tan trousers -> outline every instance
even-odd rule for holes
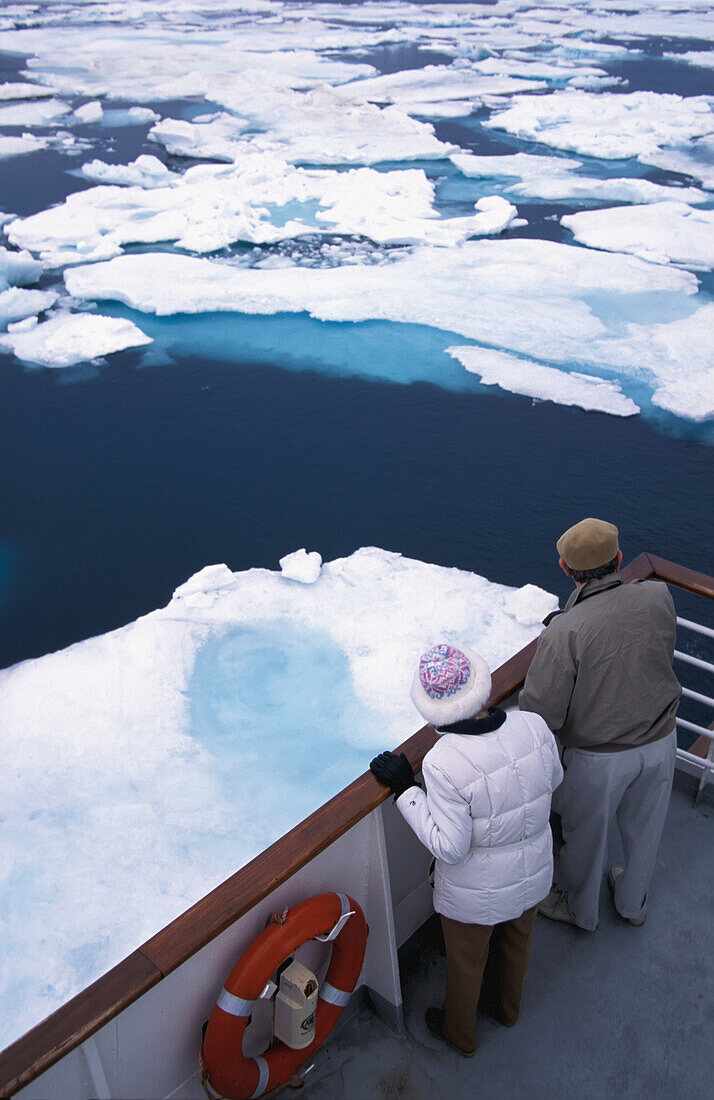
[[[495,972],[495,1016],[503,1023],[510,1026],[516,1023],[519,1015],[523,984],[530,956],[533,926],[537,910],[536,905],[515,919],[492,926],[463,923],[441,916],[446,952],[446,991],[442,1029],[446,1038],[464,1050],[472,1051],[476,1049],[475,1025],[484,972],[489,957]]]

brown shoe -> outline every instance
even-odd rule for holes
[[[445,1036],[442,1031],[443,1014],[443,1010],[431,1007],[426,1010],[425,1016],[425,1020],[427,1027],[432,1034],[462,1056],[466,1058],[471,1058],[475,1054],[476,1048],[469,1050],[464,1049],[454,1043]]]

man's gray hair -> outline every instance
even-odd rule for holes
[[[614,555],[616,556],[608,562],[600,566],[585,570],[578,570],[568,567],[570,577],[577,583],[583,583],[589,580],[600,579],[607,575],[616,571],[618,566],[618,555]]]

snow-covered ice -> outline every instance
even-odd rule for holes
[[[0,84],[0,101],[4,101],[30,99],[50,97],[55,93],[56,89],[50,88],[45,86],[24,81],[6,82]]]
[[[651,155],[661,147],[714,133],[714,114],[710,100],[703,96],[682,97],[678,95],[651,92],[615,93],[593,93],[564,90],[543,97],[517,96],[506,110],[495,114],[483,123],[486,127],[505,130],[521,138],[594,157],[617,159]]]
[[[132,322],[89,313],[60,313],[26,331],[15,331],[0,337],[0,348],[11,350],[20,360],[48,367],[65,367],[128,348],[142,346],[151,342],[151,338],[147,336]],[[47,304],[38,305],[36,309],[47,308]]]
[[[466,178],[515,178],[519,182],[507,183],[505,195],[516,197],[538,198],[548,202],[573,201],[648,203],[669,200],[691,203],[707,203],[710,197],[698,188],[669,186],[636,177],[598,178],[585,175],[575,171],[583,167],[583,162],[572,158],[520,153],[511,155],[479,155],[463,153],[451,155],[450,160]]]
[[[46,148],[49,143],[49,139],[41,136],[29,134],[23,134],[19,136],[0,135],[0,159],[24,154],[37,151]]]
[[[29,290],[15,287],[0,291],[0,328],[15,322],[24,320],[52,307],[58,299],[58,293],[53,291]]]
[[[320,574],[322,563],[321,555],[315,551],[309,553],[303,548],[280,559],[279,563],[283,577],[307,584],[312,584],[317,580]]]
[[[109,164],[99,159],[84,163],[80,170],[83,177],[102,183],[149,188],[163,186],[176,179],[163,162],[154,156],[141,154],[130,165]]]
[[[701,185],[709,190],[714,190],[714,136],[702,138],[691,143],[686,147],[665,148],[639,156],[643,162],[666,170],[684,174],[700,181]]]
[[[169,605],[111,633],[0,672],[3,729],[12,730],[12,749],[0,774],[4,857],[0,869],[3,898],[3,947],[15,965],[2,969],[0,1046],[4,1046],[119,960],[363,771],[375,750],[398,744],[422,724],[408,697],[414,662],[424,647],[441,639],[479,649],[493,669],[539,632],[541,620],[558,602],[536,586],[510,589],[473,574],[414,561],[369,547],[324,565],[313,583],[295,583],[282,572],[259,569],[233,574],[224,566],[211,566],[179,588]],[[316,751],[333,762],[325,771],[313,767]]]
[[[208,253],[237,241],[269,243],[304,234],[325,232],[363,235],[380,244],[428,243],[448,247],[475,236],[498,234],[515,218],[516,208],[500,196],[483,197],[474,204],[474,214],[456,218],[442,218],[434,208],[434,185],[420,168],[382,173],[366,167],[343,172],[298,169],[272,153],[251,154],[234,166],[196,165],[180,175],[170,173],[156,157],[140,156],[132,165],[108,165],[96,160],[82,167],[82,175],[117,183],[70,194],[63,204],[10,223],[6,230],[10,242],[39,253],[44,263],[54,266],[118,256],[125,244],[173,241],[183,249]],[[279,216],[292,205],[296,212],[292,218]]]
[[[676,263],[690,268],[706,270],[714,268],[714,211],[694,209],[683,203],[667,201],[646,205],[634,205],[594,211],[585,211],[563,217],[561,223],[571,230],[576,239],[589,247],[616,252],[627,252],[656,263]]]
[[[24,286],[35,282],[42,272],[43,268],[42,264],[26,251],[12,251],[0,245],[0,289],[5,289],[10,286]]]
[[[622,393],[620,386],[614,382],[573,372],[568,372],[493,349],[469,347],[454,347],[446,350],[469,371],[478,375],[484,384],[497,385],[503,389],[542,400],[548,400],[567,405],[575,405],[587,410],[604,412],[619,416],[630,416],[639,412],[639,407]]]
[[[52,99],[18,103],[0,106],[0,127],[15,126],[32,127],[36,126],[43,127],[56,121],[70,113],[70,107],[60,100]]]

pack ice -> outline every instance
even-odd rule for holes
[[[7,965],[0,969],[0,1048],[15,1038],[84,987],[361,773],[375,750],[398,744],[422,723],[408,696],[415,661],[423,648],[440,639],[477,648],[494,668],[538,633],[542,617],[556,606],[556,598],[533,586],[513,590],[473,574],[414,561],[376,548],[368,548],[324,565],[316,552],[285,555],[280,570],[254,569],[234,574],[224,565],[207,567],[178,588],[168,606],[108,634],[0,672],[4,729],[12,730],[12,748],[0,775],[3,838],[0,883],[3,899],[3,947]],[[316,753],[326,766],[315,769]]]

